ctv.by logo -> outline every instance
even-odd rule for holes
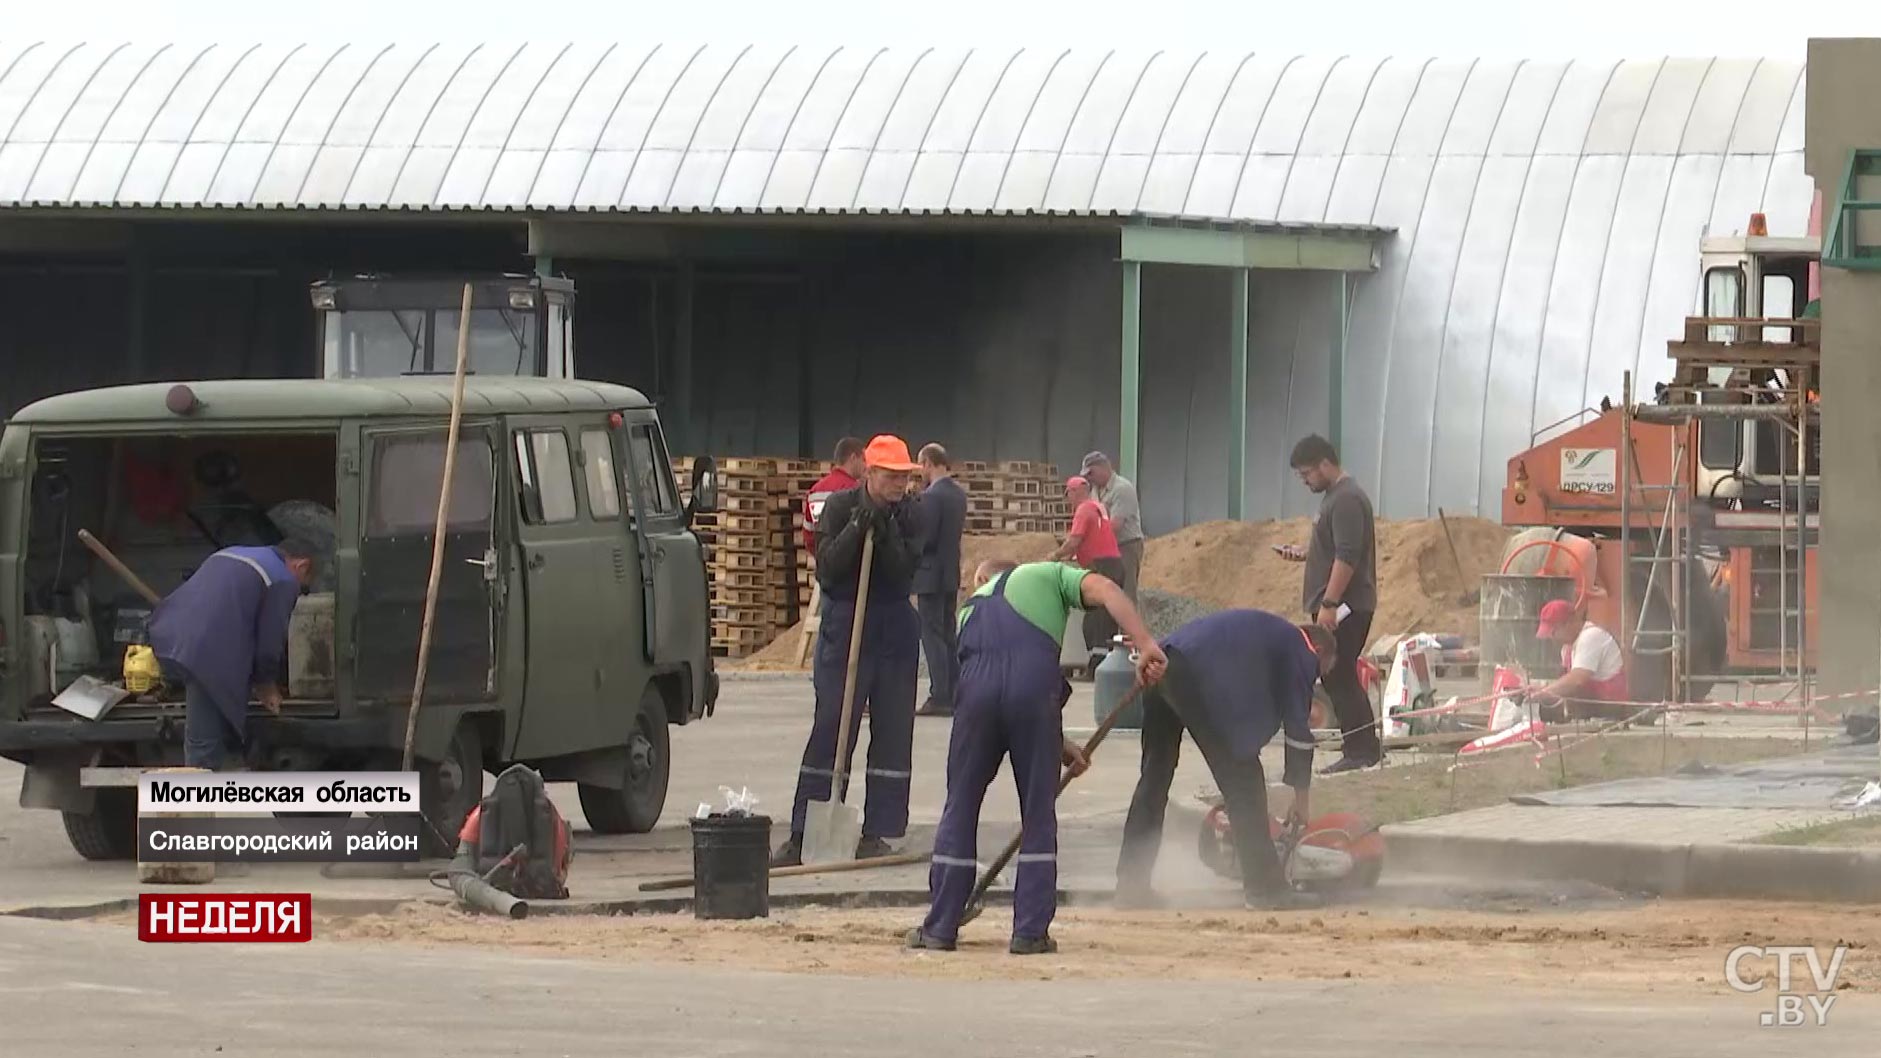
[[[1829,1011],[1836,1000],[1836,981],[1849,948],[1845,945],[1836,945],[1826,968],[1817,949],[1807,946],[1765,946],[1743,945],[1730,950],[1725,962],[1725,976],[1733,990],[1748,994],[1763,992],[1769,982],[1767,971],[1748,981],[1742,976],[1742,964],[1747,960],[1770,960],[1776,963],[1777,1002],[1774,1010],[1759,1013],[1759,1024],[1764,1027],[1795,1027],[1805,1025],[1810,1013],[1818,1027],[1825,1025]],[[1792,960],[1799,956],[1806,961],[1814,991],[1798,993],[1792,989]]]

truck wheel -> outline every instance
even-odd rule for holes
[[[136,790],[129,788],[105,788],[96,791],[94,810],[90,813],[61,812],[70,845],[85,859],[95,861],[128,860],[136,856]]]
[[[605,834],[650,832],[657,823],[666,798],[670,773],[670,734],[664,702],[655,688],[649,687],[641,703],[634,732],[627,747],[627,764],[622,789],[583,784],[579,786],[580,803],[591,830]]]
[[[459,842],[459,833],[470,813],[481,800],[483,791],[483,763],[478,733],[474,725],[465,722],[458,725],[445,759],[437,762],[420,762],[421,804],[425,815],[420,827],[421,854],[429,858],[448,858],[454,854]]]

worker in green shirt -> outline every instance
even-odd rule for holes
[[[909,934],[909,947],[951,951],[976,877],[977,831],[984,795],[1008,755],[1019,789],[1022,823],[1011,953],[1040,954],[1057,950],[1048,930],[1054,916],[1057,885],[1057,824],[1055,805],[1061,763],[1077,775],[1089,766],[1079,746],[1063,737],[1062,708],[1071,693],[1058,665],[1066,622],[1073,609],[1105,609],[1132,640],[1139,682],[1153,685],[1161,676],[1167,660],[1121,587],[1098,573],[1060,562],[984,562],[976,572],[977,591],[964,602],[959,620],[960,671],[947,769],[947,799],[937,831],[930,871],[931,908],[923,925]]]

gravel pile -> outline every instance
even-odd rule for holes
[[[1138,588],[1138,607],[1151,631],[1159,640],[1188,622],[1215,612],[1220,609],[1190,597],[1154,589]]]

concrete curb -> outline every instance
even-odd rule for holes
[[[1587,882],[1618,890],[1684,898],[1731,898],[1881,904],[1881,849],[1831,849],[1749,844],[1689,844],[1511,839],[1420,833],[1385,826],[1388,871],[1459,875],[1475,879],[1568,880]]]
[[[857,890],[772,893],[769,907],[778,910],[809,908],[858,909],[926,907],[928,891],[924,889]],[[691,912],[695,900],[688,896],[652,896],[609,900],[529,901],[531,917],[600,915],[671,914]],[[392,913],[406,907],[420,905],[455,906],[453,897],[428,895],[405,898],[315,897],[312,905],[317,914],[350,917]],[[68,905],[32,905],[0,909],[0,916],[74,922],[137,910],[138,898],[131,897]],[[1111,893],[1092,891],[1061,891],[1059,901],[1061,907],[1108,904]],[[985,904],[989,907],[1010,906],[1012,893],[995,889],[986,893]],[[163,893],[183,892],[185,887],[165,887]]]

